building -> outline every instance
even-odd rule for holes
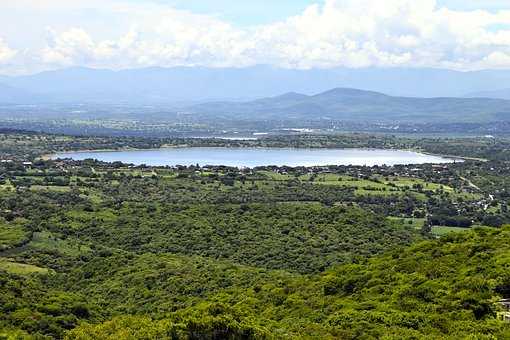
[[[509,322],[510,324],[510,299],[504,299],[499,301],[500,306],[501,306],[503,311],[498,313],[498,318],[503,321]]]

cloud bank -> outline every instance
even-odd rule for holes
[[[44,39],[25,45],[18,41],[16,47],[9,47],[13,34],[3,35],[2,25],[8,25],[0,17],[0,46],[0,71],[23,70],[38,70],[74,66],[85,66],[117,69],[153,66],[183,66],[238,67],[262,64],[293,68],[344,67],[438,67],[465,70],[491,68],[510,68],[510,10],[452,10],[433,0],[328,0],[322,5],[311,5],[302,13],[279,22],[255,27],[238,27],[213,16],[201,15],[175,9],[167,5],[148,1],[143,4],[130,1],[100,1],[20,0],[12,4],[1,4],[2,13],[42,13],[38,23],[44,32]],[[109,30],[104,20],[109,20],[112,24]],[[102,20],[95,19],[100,13]],[[69,13],[69,21],[64,17]]]

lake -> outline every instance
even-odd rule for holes
[[[138,165],[145,164],[150,166],[201,165],[221,165],[237,167],[251,167],[272,165],[281,166],[285,165],[294,167],[299,166],[350,165],[364,165],[368,166],[381,165],[398,165],[434,163],[451,163],[455,160],[438,156],[428,155],[411,151],[391,150],[359,149],[291,149],[284,148],[280,149],[270,148],[213,148],[209,147],[199,148],[182,147],[184,148],[168,148],[149,150],[110,151],[76,152],[59,153],[52,156],[52,159],[65,158],[71,158],[75,160],[94,159],[106,162],[120,161],[124,163]]]

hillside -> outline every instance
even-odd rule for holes
[[[510,120],[510,101],[485,98],[429,98],[395,97],[376,92],[345,88],[338,88],[310,96],[293,93],[289,93],[281,96],[240,103],[236,102],[219,102],[207,103],[193,106],[188,110],[194,113],[206,117],[217,117],[246,120],[310,120],[325,119],[350,121],[391,122],[403,122],[424,123],[440,121],[446,123],[470,122],[471,123],[503,121]]]
[[[484,338],[507,339],[510,335],[508,324],[494,322],[497,295],[508,291],[510,280],[508,273],[510,229],[497,231],[481,230],[446,237],[438,241],[420,243],[404,250],[373,259],[365,263],[341,266],[315,277],[285,276],[275,273],[263,274],[257,284],[251,282],[251,287],[234,286],[208,298],[204,303],[172,314],[164,320],[154,320],[146,316],[116,318],[98,325],[84,325],[72,331],[69,338],[91,339],[120,336],[127,333],[148,338],[150,334],[178,334],[185,339],[196,331],[207,337],[216,327],[216,332],[223,332],[234,339],[246,338],[251,339],[261,338],[372,339],[388,338],[403,339],[443,339]],[[142,276],[144,266],[134,265],[130,275]],[[108,284],[115,285],[118,278],[113,277]],[[245,275],[239,267],[237,275]],[[156,288],[161,283],[155,280]],[[213,278],[209,285],[216,283]]]

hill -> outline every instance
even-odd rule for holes
[[[310,96],[301,94],[291,93],[281,96],[240,103],[236,102],[218,102],[199,104],[189,108],[190,112],[207,117],[222,117],[226,119],[255,120],[310,120],[325,119],[361,122],[365,121],[376,122],[403,122],[424,123],[440,121],[453,123],[464,122],[493,122],[510,120],[510,101],[486,98],[429,98],[395,97],[376,92],[345,88],[338,88]]]
[[[272,272],[269,277],[262,276],[258,284],[249,288],[231,288],[208,299],[203,303],[172,314],[164,321],[143,317],[124,316],[97,325],[85,324],[70,332],[71,338],[89,339],[118,337],[122,334],[167,334],[174,332],[184,339],[192,338],[194,331],[206,337],[212,332],[224,333],[232,339],[289,338],[332,339],[452,339],[485,338],[504,339],[510,337],[510,328],[502,322],[495,321],[497,293],[508,289],[509,277],[504,264],[508,259],[509,228],[498,231],[481,229],[463,234],[447,236],[439,241],[426,242],[370,260],[366,263],[340,266],[315,277],[281,276]],[[141,275],[142,267],[129,268],[130,275]],[[245,275],[239,267],[238,275]]]

